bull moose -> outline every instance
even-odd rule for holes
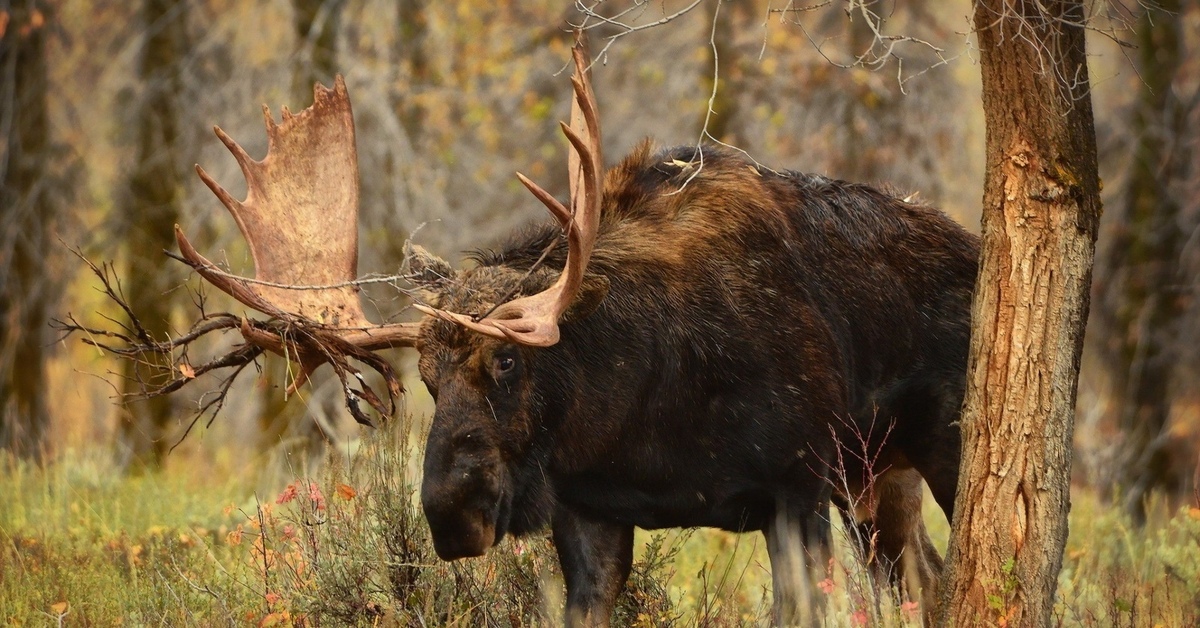
[[[895,582],[914,582],[928,606],[942,565],[920,519],[921,478],[949,517],[957,485],[960,439],[957,422],[964,390],[971,299],[980,249],[977,239],[939,211],[864,186],[759,165],[726,148],[706,145],[656,150],[645,144],[605,173],[598,117],[582,44],[576,46],[572,124],[562,126],[569,141],[570,207],[519,175],[557,222],[520,232],[503,249],[476,254],[473,266],[462,271],[416,247],[409,258],[423,321],[385,325],[368,324],[350,280],[356,276],[357,169],[349,99],[340,77],[332,90],[316,86],[314,106],[276,122],[267,111],[269,155],[257,162],[217,128],[248,180],[248,199],[238,202],[203,171],[198,173],[234,216],[251,247],[257,279],[245,280],[219,271],[176,230],[182,257],[212,284],[285,325],[239,321],[250,355],[265,349],[287,354],[301,363],[297,385],[322,362],[334,365],[357,417],[360,397],[378,406],[376,395],[355,389],[351,357],[391,374],[374,350],[407,345],[420,351],[419,374],[436,401],[420,494],[438,556],[447,560],[482,555],[507,535],[521,536],[550,527],[566,584],[568,625],[605,625],[632,566],[634,528],[707,527],[764,533],[772,569],[776,618],[787,623],[806,613],[806,569],[825,567],[831,501],[873,543],[876,565]]]

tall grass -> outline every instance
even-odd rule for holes
[[[34,625],[527,626],[559,623],[564,589],[548,536],[506,541],[482,558],[446,563],[437,559],[415,497],[412,449],[378,435],[351,460],[333,456],[319,478],[300,478],[255,496],[248,468],[230,463],[176,464],[159,476],[123,477],[101,456],[70,456],[41,470],[7,460],[0,484],[0,625]],[[1077,490],[1055,618],[1063,626],[1196,626],[1200,617],[1200,508],[1190,506],[1171,512],[1159,504],[1148,526],[1140,530],[1084,490]],[[770,620],[769,569],[761,536],[697,530],[637,534],[637,563],[613,619],[618,626],[764,626]],[[826,598],[827,626],[919,626],[919,609],[873,587],[849,539],[835,521],[836,551],[819,589]],[[945,519],[931,507],[927,517],[933,538],[943,544],[947,534]]]

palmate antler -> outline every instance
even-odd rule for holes
[[[356,358],[380,372],[388,382],[389,402],[400,392],[399,382],[387,363],[372,352],[386,347],[411,346],[415,342],[418,324],[369,325],[363,313],[355,285],[357,262],[358,173],[351,107],[344,82],[339,76],[332,90],[316,85],[313,105],[294,116],[285,108],[279,125],[264,105],[268,142],[268,156],[257,162],[218,127],[215,132],[235,157],[248,183],[247,199],[238,201],[197,165],[197,173],[232,214],[248,244],[256,266],[253,282],[221,271],[194,248],[177,225],[176,236],[183,259],[211,284],[248,306],[283,323],[272,328],[243,319],[240,329],[246,342],[296,360],[301,367],[292,384],[292,390],[306,382],[312,371],[323,363],[330,363],[341,379],[351,409],[358,420],[365,421],[355,402],[360,395],[383,414],[390,414],[393,404],[385,408],[346,358]],[[361,383],[360,391],[350,388],[350,376]]]
[[[237,161],[248,184],[247,197],[239,202],[197,165],[199,176],[230,212],[248,243],[255,265],[255,279],[237,277],[219,269],[194,248],[177,225],[175,229],[182,260],[214,286],[250,308],[270,317],[265,321],[225,313],[203,316],[186,335],[165,341],[148,337],[103,270],[92,266],[114,300],[128,312],[134,327],[126,334],[86,328],[72,320],[59,324],[64,331],[86,331],[92,343],[134,360],[169,356],[171,365],[167,382],[143,390],[142,397],[169,394],[203,373],[231,367],[237,370],[225,379],[215,401],[209,400],[202,410],[219,406],[233,379],[265,350],[281,354],[301,365],[289,389],[296,390],[322,364],[329,363],[341,380],[349,409],[359,422],[370,423],[357,405],[362,398],[383,415],[390,415],[402,387],[391,366],[374,352],[387,347],[415,346],[420,323],[371,325],[364,316],[355,282],[357,267],[358,172],[351,106],[344,82],[339,76],[331,90],[317,84],[312,106],[294,115],[285,108],[278,124],[264,105],[268,142],[267,156],[257,162],[218,127],[215,132]],[[501,304],[482,320],[417,304],[421,312],[452,321],[483,334],[531,346],[551,346],[559,340],[558,320],[578,295],[598,232],[602,167],[597,109],[587,70],[588,58],[581,35],[575,46],[574,101],[571,126],[561,125],[571,145],[569,156],[571,211],[531,180],[518,173],[521,182],[551,211],[568,237],[569,250],[564,270],[548,290]],[[237,328],[246,342],[198,367],[187,364],[186,347],[202,335]],[[389,403],[385,405],[367,384],[350,359],[367,364],[387,381]],[[103,338],[115,338],[125,345],[105,344]]]

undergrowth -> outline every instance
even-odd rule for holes
[[[0,625],[340,626],[532,626],[560,624],[564,589],[549,536],[504,541],[482,558],[445,563],[437,559],[415,495],[410,450],[377,438],[350,461],[332,457],[319,478],[295,478],[289,485],[255,497],[246,467],[174,465],[164,474],[124,478],[100,457],[74,456],[40,469],[9,461],[0,466]],[[1060,626],[1194,626],[1200,624],[1200,508],[1189,506],[1171,513],[1162,508],[1142,530],[1085,491],[1077,491],[1054,617]],[[637,562],[613,619],[616,626],[744,626],[770,623],[769,569],[761,536],[697,530],[637,534]],[[871,588],[843,530],[835,524],[835,556],[818,588],[826,598],[827,626],[918,626],[921,618],[915,606]],[[932,508],[927,518],[932,536],[945,544],[946,522]]]

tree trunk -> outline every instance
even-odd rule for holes
[[[302,475],[308,473],[319,459],[322,432],[313,417],[308,416],[307,405],[327,401],[315,398],[313,394],[331,375],[325,368],[318,371],[297,400],[285,398],[284,391],[291,383],[292,368],[285,358],[271,354],[264,357],[262,397],[262,409],[259,416],[260,448],[266,450],[282,444],[281,453],[290,459],[287,463],[296,473]],[[312,105],[314,84],[319,83],[331,88],[337,71],[337,40],[344,0],[293,0],[293,26],[297,44],[293,74],[294,112]]]
[[[427,49],[429,33],[428,20],[426,16],[427,0],[400,0],[397,4],[397,60],[405,70],[410,89],[419,90],[428,86],[433,78],[433,74]],[[414,149],[420,145],[425,116],[424,109],[419,101],[404,94],[398,94],[396,106],[399,119]]]
[[[0,42],[0,128],[5,139],[4,153],[0,157],[0,350],[0,447],[24,458],[40,459],[49,420],[45,399],[45,353],[48,341],[47,313],[55,289],[46,270],[51,226],[56,214],[50,198],[47,175],[50,147],[47,114],[47,69],[45,52],[48,12],[42,2],[27,0],[15,3],[6,13],[8,22]]]
[[[734,43],[736,30],[734,22],[740,19],[741,13],[750,8],[748,3],[736,3],[720,2],[716,5],[713,29],[704,33],[713,37],[709,50],[708,63],[701,66],[702,82],[707,93],[712,93],[714,80],[718,81],[715,97],[712,102],[711,112],[703,111],[699,121],[701,125],[707,123],[706,132],[717,140],[736,146],[742,142],[734,130],[739,121],[738,96],[742,90],[737,47]],[[714,63],[717,68],[719,77],[714,75]]]
[[[1098,321],[1104,325],[1115,388],[1117,426],[1124,435],[1118,481],[1124,493],[1125,507],[1136,523],[1145,523],[1144,499],[1152,488],[1180,489],[1187,479],[1174,476],[1160,438],[1165,432],[1171,404],[1169,389],[1179,356],[1180,319],[1186,308],[1180,289],[1186,282],[1179,262],[1186,235],[1179,224],[1180,204],[1170,189],[1170,181],[1183,179],[1190,157],[1182,141],[1185,107],[1172,88],[1182,65],[1180,0],[1163,0],[1160,11],[1144,11],[1137,30],[1141,92],[1132,114],[1132,128],[1136,139],[1130,175],[1116,221],[1117,231],[1098,272],[1109,292],[1100,300]]]
[[[293,95],[297,98],[295,111],[311,105],[314,84],[318,82],[331,87],[336,73],[337,39],[342,11],[346,0],[293,0],[293,25],[298,42],[293,77]]]
[[[962,421],[963,455],[940,617],[942,625],[1048,626],[1066,536],[1074,406],[1100,205],[1096,150],[1085,53],[1082,3],[1077,1],[976,0],[974,20],[980,48],[986,128],[987,165],[983,209],[983,251],[974,304],[967,391]]]
[[[143,4],[143,26],[146,38],[142,52],[140,71],[144,92],[138,114],[137,161],[129,183],[130,196],[124,220],[122,238],[128,247],[128,267],[123,284],[127,292],[128,302],[152,337],[163,340],[171,333],[170,318],[176,302],[169,275],[160,271],[165,260],[162,250],[175,248],[173,229],[178,220],[183,186],[178,129],[179,94],[183,92],[180,71],[186,48],[186,3],[175,0],[145,0]],[[153,468],[161,465],[169,446],[166,434],[173,411],[173,403],[169,395],[128,404],[122,427],[122,436],[134,467]],[[148,366],[125,362],[125,393],[138,393],[155,371]]]

